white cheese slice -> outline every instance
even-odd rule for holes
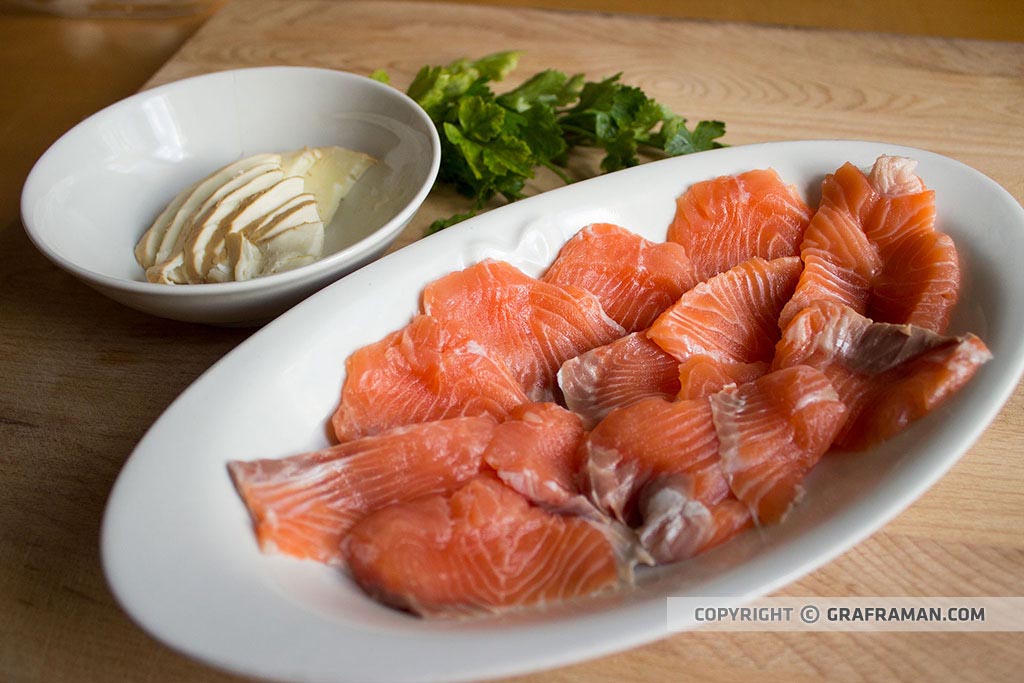
[[[185,278],[183,265],[184,257],[183,252],[179,252],[170,258],[156,264],[146,270],[146,277],[149,282],[165,284],[188,284]]]
[[[308,148],[294,155],[283,155],[281,164],[287,173],[304,175],[306,192],[313,194],[317,199],[318,208],[321,219],[325,225],[329,225],[342,200],[356,182],[375,161],[372,157],[362,153],[339,147]]]
[[[213,189],[205,198],[201,199],[206,181],[202,182],[181,207],[166,232],[153,267],[158,275],[147,275],[148,280],[155,276],[158,282],[166,281],[183,284],[195,281],[193,275],[187,272],[188,266],[183,254],[188,243],[193,240],[197,227],[211,215],[223,197],[267,172],[278,168],[278,161],[274,161],[275,155],[271,155],[272,159],[252,166],[238,162],[237,168],[246,169],[224,178],[215,174],[211,178],[222,180],[221,184]],[[185,215],[190,206],[196,207],[190,214]]]
[[[225,194],[201,220],[190,227],[190,234],[184,246],[185,258],[184,265],[190,281],[201,282],[209,268],[210,258],[207,252],[207,246],[216,233],[221,222],[241,207],[246,200],[283,180],[283,173],[278,167],[260,174]]]
[[[238,273],[250,273],[243,280],[258,276],[259,268],[255,266],[251,268],[246,264],[239,265],[240,254],[243,247],[239,240],[243,235],[248,250],[256,249],[255,240],[261,239],[264,229],[273,229],[279,225],[283,225],[285,229],[301,223],[319,220],[314,199],[310,194],[299,194],[237,231],[227,233],[224,238],[224,252],[207,274],[205,279],[216,282],[222,282],[240,279]]]
[[[303,194],[296,198],[290,207],[286,207],[279,213],[246,231],[249,238],[257,242],[270,239],[279,233],[305,223],[321,222],[315,199],[309,194]]]
[[[235,212],[221,220],[207,246],[207,257],[204,278],[211,268],[225,262],[224,240],[228,234],[241,232],[251,225],[262,221],[266,216],[275,214],[281,207],[303,195],[304,183],[302,177],[286,177],[259,193],[251,196],[243,202]]]
[[[313,262],[322,251],[324,235],[324,225],[320,221],[297,226],[279,233],[272,238],[258,244],[265,258],[260,275],[268,275],[292,269]]]
[[[303,149],[288,153],[281,154],[281,167],[287,176],[306,176],[322,156],[321,148],[316,148],[304,147]]]
[[[168,227],[184,203],[195,189],[198,184],[194,184],[178,194],[172,201],[161,213],[139,241],[135,251],[136,259],[145,269],[155,264],[158,251]]]
[[[249,280],[260,276],[263,268],[264,258],[262,251],[252,242],[248,239],[247,234],[243,233],[234,233],[226,237],[225,247],[230,267],[223,271],[224,264],[219,264],[217,269],[211,270],[211,276],[224,278],[224,281],[234,280],[239,281]]]
[[[344,196],[375,160],[364,154],[337,147],[307,148],[286,154],[265,154],[244,158],[214,173],[179,193],[148,229],[135,248],[135,255],[150,282],[177,284],[242,280],[280,272],[311,263],[322,257],[326,229]]]
[[[211,174],[191,187],[191,191],[186,190],[187,195],[164,232],[154,263],[170,258],[176,247],[181,248],[181,232],[200,210],[207,201],[233,179],[258,167],[280,164],[280,156],[275,154],[260,154],[239,160]]]

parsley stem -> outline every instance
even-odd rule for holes
[[[564,171],[548,161],[545,161],[541,164],[553,172],[566,184],[571,184],[576,181],[567,174]]]
[[[560,123],[560,127],[565,131],[575,133],[589,139],[596,139],[594,133],[584,128],[570,124]]]

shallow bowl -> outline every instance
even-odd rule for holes
[[[47,258],[110,298],[141,311],[178,320],[217,324],[247,324],[269,320],[312,293],[381,255],[408,223],[428,193],[439,168],[440,146],[435,128],[423,110],[409,98],[389,86],[358,75],[329,69],[278,66],[225,71],[181,80],[133,95],[87,118],[55,142],[33,167],[22,194],[22,217],[29,237]],[[149,284],[134,257],[133,247],[157,215],[181,189],[232,161],[254,154],[334,144],[363,152],[379,160],[352,189],[327,230],[324,258],[305,267],[249,281],[198,285]]]

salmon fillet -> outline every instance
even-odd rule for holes
[[[783,328],[804,308],[819,300],[842,304],[876,321],[897,324],[912,324],[941,334],[948,325],[961,286],[958,254],[951,238],[935,230],[935,196],[914,172],[917,163],[909,159],[882,155],[867,175],[848,162],[823,181],[821,203],[807,230],[800,250],[805,267],[796,291],[779,318]]]
[[[682,245],[693,264],[698,281],[704,281],[754,257],[770,260],[799,254],[799,247],[812,213],[793,186],[785,184],[773,169],[759,169],[733,176],[724,176],[695,184],[677,199],[676,213],[668,231],[668,240]]]
[[[277,459],[228,462],[228,469],[237,490],[248,508],[261,550],[329,563],[341,561],[340,543],[354,523],[370,512],[390,504],[428,494],[447,492],[480,473],[483,453],[493,437],[496,425],[493,420],[481,417],[464,417],[401,427],[318,451]]]
[[[790,322],[778,344],[773,367],[780,368],[801,364],[817,368],[827,375],[849,413],[848,421],[836,439],[836,446],[849,449],[863,449],[899,433],[912,422],[926,415],[964,386],[984,363],[991,359],[991,354],[983,342],[973,334],[956,337],[943,336],[922,327],[875,322],[848,307],[836,303],[819,301],[803,310]]]
[[[679,383],[680,387],[676,397],[680,400],[701,398],[714,394],[731,385],[750,382],[767,373],[771,366],[763,361],[748,363],[723,362],[706,355],[696,355],[690,357],[678,366]]]
[[[528,400],[520,385],[501,361],[494,358],[459,323],[439,321],[420,314],[407,327],[356,351],[346,361],[346,375],[339,406],[332,417],[331,423],[336,440],[342,442],[374,434],[398,426],[462,416],[488,416],[497,420],[506,416],[511,409]]]
[[[615,588],[620,582],[620,566],[614,545],[602,530],[581,518],[553,514],[532,506],[516,492],[494,479],[479,476],[449,495],[434,495],[394,505],[367,516],[354,527],[344,542],[344,553],[353,578],[367,593],[390,605],[426,616],[451,617],[546,605],[588,596]]]
[[[555,284],[575,286],[590,291],[598,298],[607,314],[629,333],[648,328],[656,317],[698,282],[685,249],[674,242],[653,243],[619,226],[611,224],[592,224],[577,232],[564,246],[542,279]]]
[[[581,417],[586,428],[592,428],[615,408],[624,407],[650,397],[673,398],[679,391],[678,361],[647,337],[646,332],[635,332],[606,345],[591,350],[565,362],[556,377],[566,406]]]
[[[847,418],[847,411],[826,375],[810,367],[797,365],[769,373],[752,382],[725,389],[709,398],[720,447],[721,466],[735,496],[748,506],[759,525],[780,521],[802,494],[801,482],[828,449]]]
[[[695,355],[704,355],[721,362],[732,363],[770,362],[780,333],[777,321],[780,313],[796,286],[802,267],[799,257],[786,257],[768,261],[755,257],[736,266],[687,292],[655,321],[646,334],[658,345],[681,362]]]
[[[529,277],[508,263],[486,260],[466,269],[445,276],[427,285],[423,295],[423,312],[442,322],[456,322],[473,331],[487,355],[503,362],[518,381],[530,401],[553,401],[556,374],[563,362],[588,350],[610,342],[624,334],[623,328],[608,317],[594,295],[577,287],[556,285]]]
[[[585,434],[582,422],[579,416],[554,403],[528,403],[514,408],[506,421],[496,428],[494,437],[482,457],[504,483],[535,504],[555,512],[588,516],[596,516],[596,511],[579,489],[577,474],[580,468],[579,447]]]

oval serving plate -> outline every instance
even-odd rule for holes
[[[840,554],[891,519],[932,485],[977,439],[1009,397],[1024,367],[1024,309],[1014,302],[1024,287],[1024,273],[1013,257],[1024,252],[1024,211],[1011,195],[982,174],[958,162],[923,150],[869,142],[805,141],[730,148],[657,162],[572,185],[485,214],[383,258],[311,297],[264,328],[211,368],[173,403],[139,443],[116,482],[105,515],[102,537],[103,566],[117,599],[142,628],[170,646],[213,665],[261,678],[330,683],[344,681],[457,681],[523,673],[626,649],[667,635],[666,596],[730,596],[737,602],[771,592]],[[814,202],[821,178],[847,161],[868,167],[880,153],[917,158],[919,175],[937,192],[938,228],[954,236],[962,259],[965,283],[950,332],[973,331],[984,339],[995,356],[956,397],[894,439],[855,457],[824,459],[807,481],[807,496],[783,524],[747,533],[694,560],[642,572],[634,589],[547,610],[458,622],[426,621],[377,605],[360,592],[341,571],[317,564],[260,554],[244,507],[232,487],[225,466],[227,460],[278,457],[326,445],[325,426],[338,400],[347,355],[409,322],[426,282],[489,257],[504,259],[536,276],[548,265],[567,238],[589,222],[615,222],[654,240],[663,240],[678,197],[692,182],[770,165]]]

